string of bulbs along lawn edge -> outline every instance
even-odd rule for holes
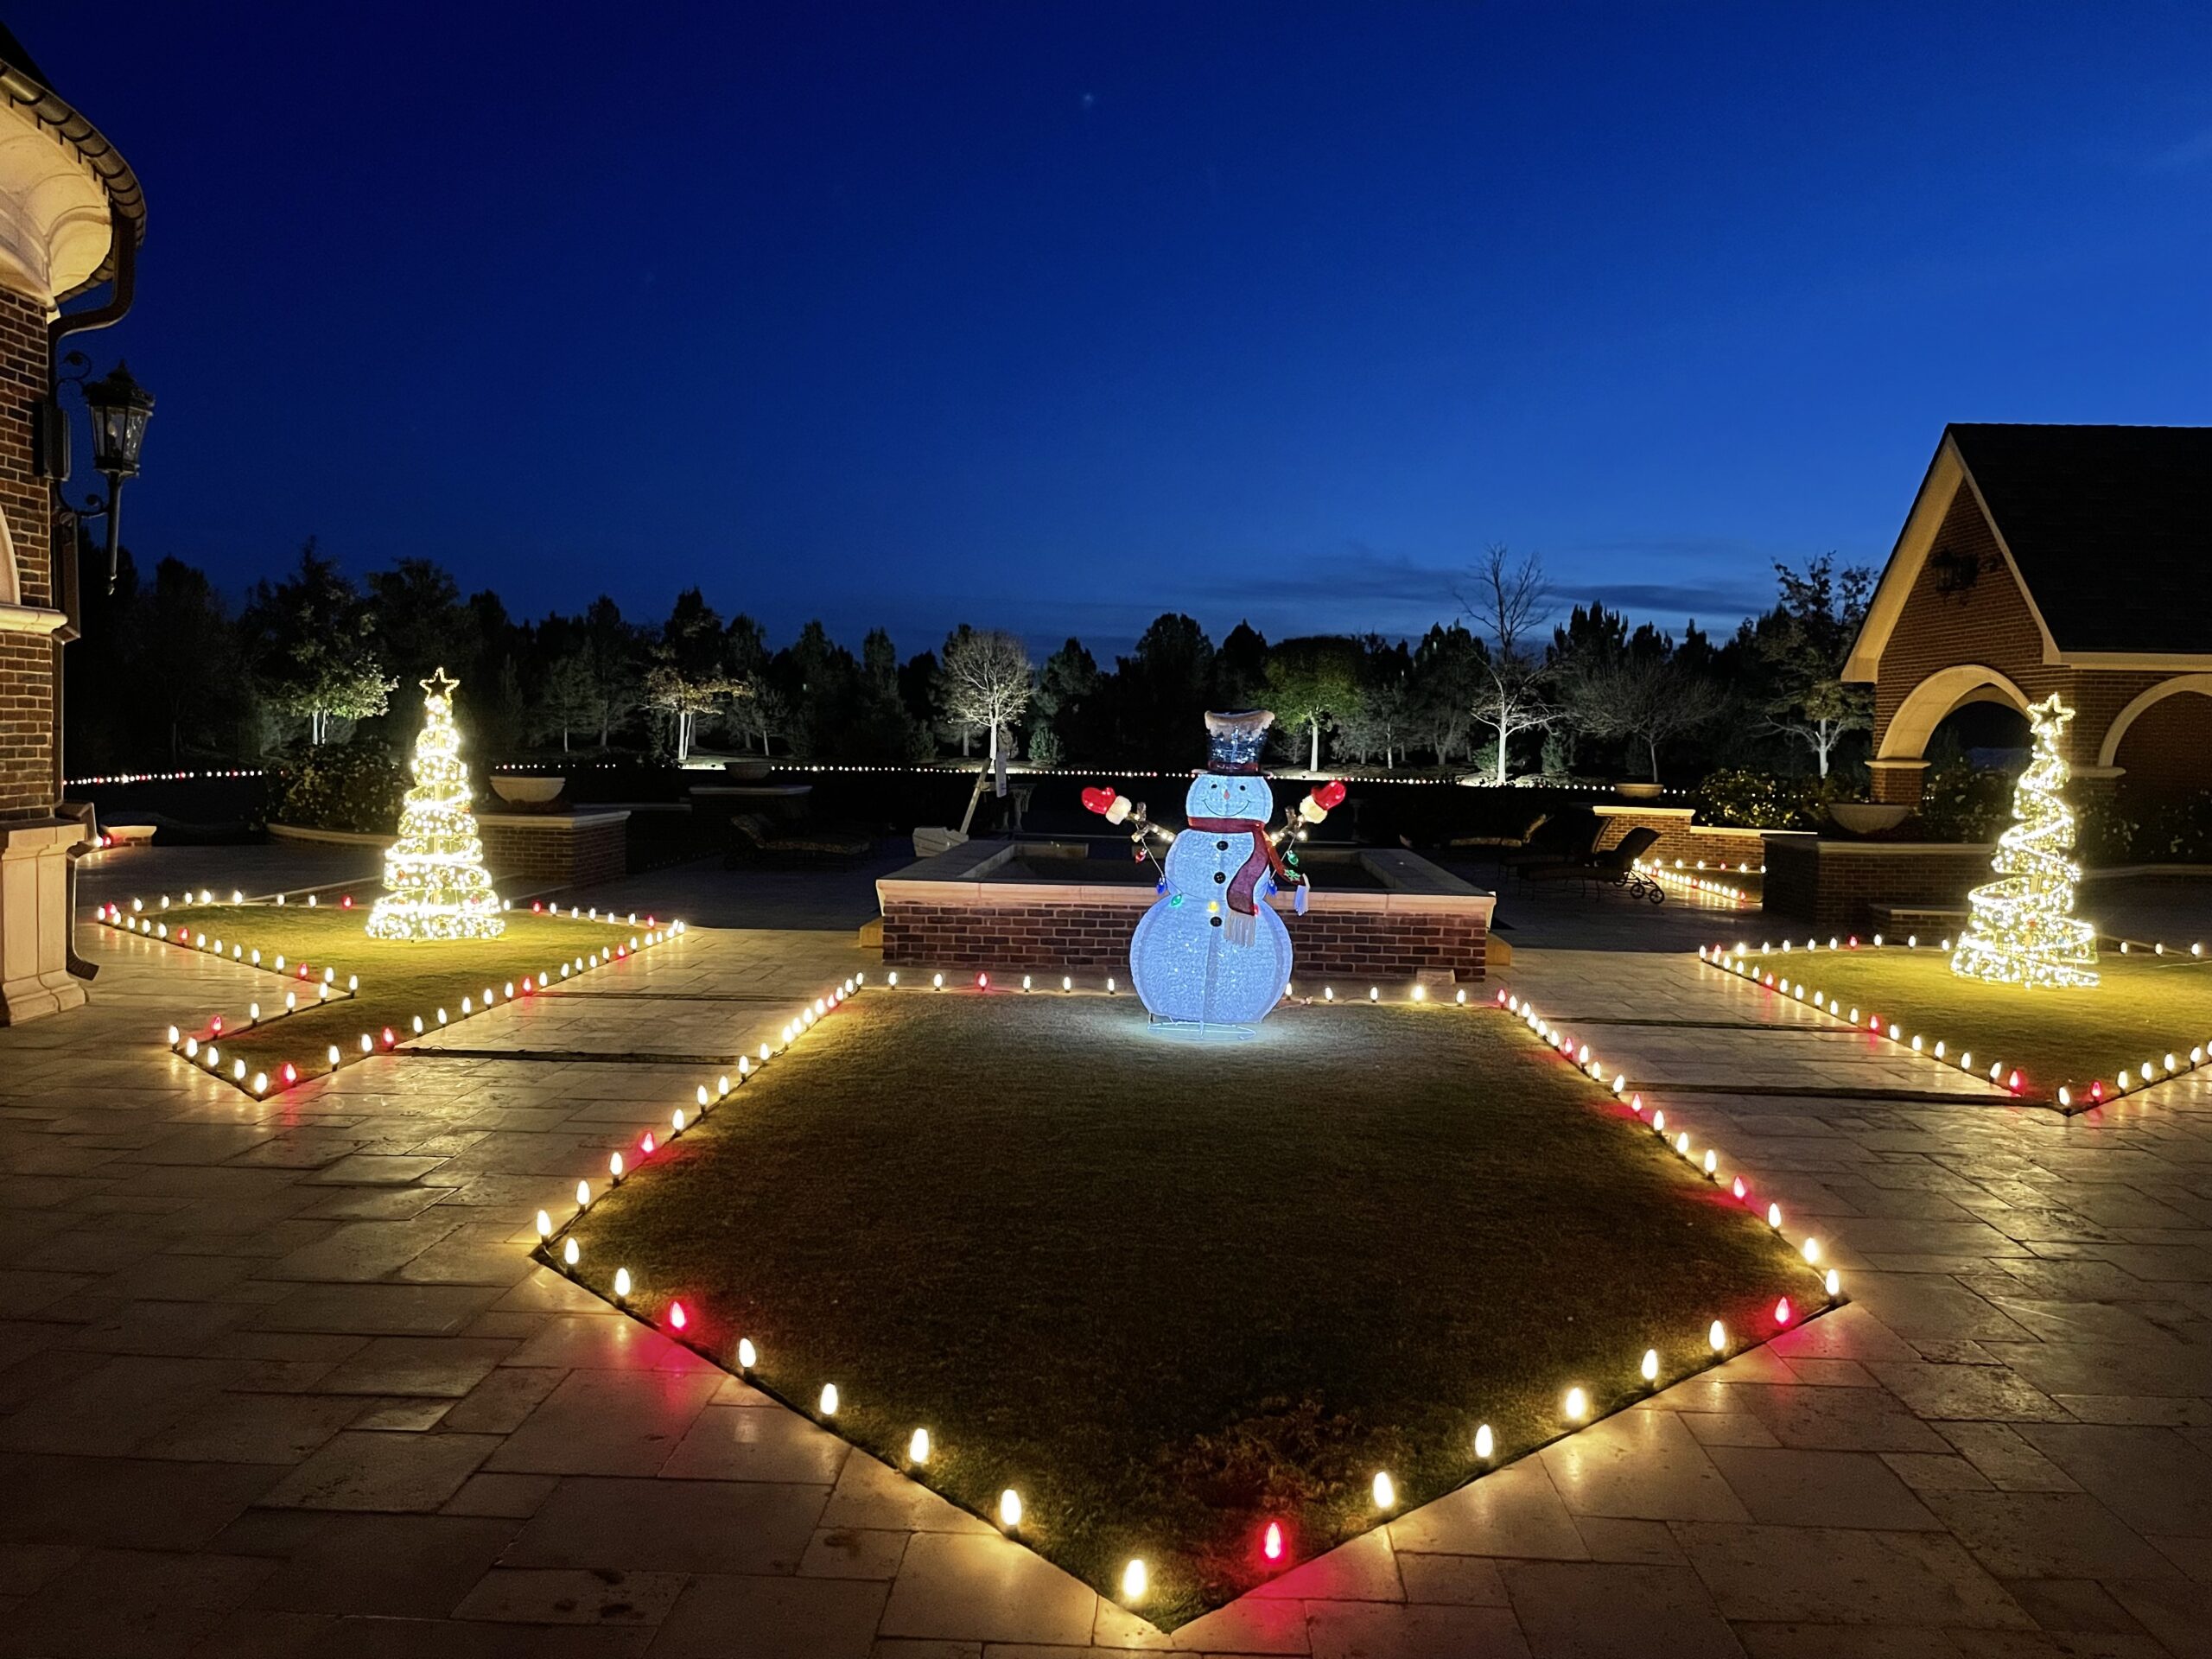
[[[337,1043],[326,1046],[326,1072],[310,1072],[287,1060],[276,1073],[248,1072],[241,1058],[224,1068],[218,1039],[226,1033],[225,1015],[213,1013],[194,1031],[173,1023],[167,1027],[166,1046],[255,1099],[265,1098],[378,1052],[396,1052],[418,1037],[492,1010],[502,999],[499,988],[488,985],[460,997],[458,1017],[441,1005],[429,1014],[415,1014],[404,1033],[386,1026],[378,1036],[359,1033],[358,1052]],[[142,896],[131,899],[128,913],[118,902],[95,907],[94,920],[113,930],[276,975],[288,982],[308,979],[308,964],[300,963],[294,976],[281,952],[265,963],[261,950],[233,943],[226,955],[221,938],[179,926],[174,932],[159,918],[170,906],[165,894],[149,912]],[[562,982],[624,960],[689,931],[681,919],[663,925],[649,915],[645,932],[558,964]],[[359,995],[359,976],[348,974],[346,989],[334,998],[336,969],[326,966],[314,1003],[300,1004],[296,991],[288,990],[284,1008],[265,1015],[251,1002],[245,1023],[231,1032],[264,1029],[281,1019]],[[503,980],[505,1001],[511,1001],[550,988],[552,976],[544,969],[516,980]],[[612,910],[601,919],[597,908],[570,906],[569,920],[587,919],[618,929],[638,923],[635,912],[620,922]],[[251,905],[235,890],[228,904],[242,908],[283,909],[283,895],[272,906]],[[219,906],[212,893],[203,890],[196,900],[189,892],[181,896],[185,905]],[[560,906],[533,903],[531,913],[560,917]],[[353,908],[349,894],[339,908]],[[305,909],[316,907],[312,894]]]
[[[1861,1009],[1805,982],[1778,974],[1769,964],[1770,957],[1792,953],[1794,941],[1783,940],[1778,950],[1770,940],[1753,951],[1748,944],[1699,946],[1699,960],[1808,1007],[1847,1027],[1883,1039],[1930,1063],[1942,1065],[1984,1079],[2012,1097],[2027,1099],[2028,1080],[2018,1068],[2008,1070],[2000,1060],[1993,1060],[1985,1073],[1976,1068],[1971,1046],[1954,1046],[1948,1037],[1929,1043],[1923,1032],[1907,1035],[1902,1025],[1884,1020],[1870,1007],[1862,1022]],[[2201,1068],[2212,1058],[2212,1041],[2193,1044],[2184,1058],[2177,1048],[2164,1051],[2163,1067],[2157,1058],[2145,1059],[2139,1067],[2120,1068],[2109,1088],[2101,1077],[2094,1078],[2077,1096],[2071,1077],[2055,1090],[2051,1102],[2063,1113],[2086,1110]],[[1827,950],[1913,951],[1923,949],[1913,934],[1902,945],[1886,944],[1879,933],[1863,944],[1855,936],[1830,937]],[[1803,951],[1813,955],[1822,948],[1816,939],[1805,942]],[[1936,949],[1947,956],[1953,947],[1948,937]],[[2202,957],[2202,946],[2192,945],[2191,957]]]
[[[739,1058],[734,1071],[695,1086],[690,1109],[674,1108],[664,1139],[647,1130],[632,1146],[632,1156],[610,1153],[604,1186],[580,1178],[571,1196],[536,1213],[534,1257],[639,1323],[737,1376],[783,1405],[823,1424],[832,1423],[843,1402],[842,1383],[829,1379],[790,1395],[759,1376],[760,1350],[742,1333],[721,1352],[694,1333],[695,1312],[671,1297],[658,1319],[645,1310],[628,1267],[617,1265],[604,1292],[587,1280],[575,1228],[601,1199],[634,1177],[654,1154],[701,1123],[827,1018],[867,991],[899,991],[899,972],[891,970],[880,988],[857,972],[804,1006],[780,1028],[777,1039]],[[1470,1000],[1461,986],[1450,1004],[1430,1003],[1426,987],[1415,982],[1404,1000],[1413,1006],[1499,1008],[1618,1103],[1625,1096],[1629,1119],[1647,1125],[1674,1153],[1757,1215],[1752,1184],[1741,1169],[1723,1172],[1718,1148],[1707,1144],[1700,1154],[1679,1121],[1669,1141],[1664,1109],[1649,1107],[1618,1071],[1607,1084],[1605,1066],[1590,1048],[1540,1017],[1535,1007],[1501,986],[1491,999]],[[1557,1432],[1516,1448],[1500,1448],[1490,1423],[1478,1422],[1470,1442],[1472,1481],[1763,1344],[1769,1337],[1740,1343],[1720,1319],[1705,1326],[1702,1362],[1664,1376],[1657,1346],[1647,1347],[1636,1367],[1640,1386],[1599,1406],[1587,1385],[1571,1382],[1561,1392]],[[1817,1236],[1789,1239],[1779,1201],[1768,1202],[1764,1223],[1819,1276],[1823,1302],[1803,1311],[1782,1296],[1770,1313],[1777,1334],[1845,1304],[1840,1271],[1821,1266],[1824,1251]],[[925,1479],[937,1443],[928,1426],[916,1426],[908,1436],[902,1471],[911,1478],[1022,1542],[1027,1510],[1018,1486],[1003,1488],[992,1515],[985,1515]],[[1122,1571],[1116,1599],[1132,1609],[1142,1604],[1149,1592],[1150,1571],[1144,1557],[1132,1557]],[[1395,1480],[1389,1470],[1377,1470],[1370,1484],[1370,1503],[1378,1523],[1399,1508]],[[930,972],[931,992],[993,995],[991,974],[978,970],[969,984],[948,987],[944,970]],[[1287,1567],[1281,1521],[1270,1519],[1262,1552],[1271,1570]],[[1061,995],[1097,994],[1064,974],[1058,987]],[[1284,997],[1308,1007],[1337,1006],[1332,985],[1321,999]],[[1382,988],[1371,984],[1365,999],[1345,998],[1346,1007],[1379,1003]],[[1036,975],[1020,976],[1019,993],[1036,992]],[[1106,977],[1103,995],[1119,995],[1117,978]],[[807,1389],[814,1389],[814,1406],[801,1403]]]

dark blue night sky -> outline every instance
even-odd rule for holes
[[[611,592],[632,613],[658,618],[680,585],[763,618],[778,640],[817,613],[849,643],[879,620],[915,651],[961,620],[1113,648],[1165,607],[1268,632],[1418,629],[1452,609],[1453,573],[1493,539],[1543,554],[1567,598],[1602,596],[1639,615],[1727,625],[1770,594],[1769,561],[1821,553],[1880,561],[1946,419],[2202,423],[2212,416],[2212,13],[2200,4],[1381,5],[1055,3],[397,7],[73,3],[10,18],[26,45],[136,165],[151,207],[138,310],[94,349],[122,352],[160,399],[126,539],[206,565],[232,592],[288,563],[310,532],[353,569],[426,554],[531,616]]]

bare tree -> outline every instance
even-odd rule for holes
[[[1529,637],[1548,616],[1550,593],[1539,556],[1532,554],[1515,562],[1502,543],[1489,546],[1483,563],[1470,575],[1468,588],[1455,592],[1462,610],[1487,649],[1484,671],[1471,712],[1477,722],[1490,728],[1497,734],[1492,782],[1503,785],[1508,779],[1510,745],[1517,734],[1548,728],[1558,716],[1546,693],[1543,661],[1529,648]]]
[[[1689,673],[1669,657],[1636,651],[1611,658],[1586,657],[1571,660],[1562,671],[1560,690],[1570,717],[1577,728],[1598,738],[1626,738],[1638,741],[1646,751],[1651,781],[1659,782],[1658,750],[1662,744],[1701,728],[1717,717],[1723,705],[1719,693],[1709,680]]]
[[[953,719],[988,731],[988,766],[995,772],[1001,753],[1001,734],[1007,732],[1029,703],[1033,692],[1032,666],[1020,639],[1000,630],[960,632],[949,641],[940,671],[946,711]]]

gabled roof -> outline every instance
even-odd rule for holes
[[[2108,657],[2212,658],[2212,616],[2201,601],[2203,582],[2212,571],[2212,428],[1955,423],[1948,426],[1879,584],[1844,677],[1870,681],[1959,486],[1974,493],[2044,630],[2047,662]]]

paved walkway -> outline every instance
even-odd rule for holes
[[[809,1659],[1034,1659],[1170,1644],[1044,1561],[527,1261],[534,1210],[688,1093],[701,1068],[626,1056],[748,1046],[788,1019],[791,1001],[865,965],[846,931],[704,933],[466,1027],[452,1052],[380,1058],[264,1105],[194,1072],[149,1040],[176,1007],[245,1000],[251,971],[100,931],[83,938],[105,969],[91,1009],[0,1037],[0,1655],[804,1656]],[[1524,944],[1509,980],[1818,1226],[1855,1300],[1849,1307],[1394,1522],[1176,1634],[1178,1649],[1330,1656],[1442,1655],[2143,1656],[2212,1653],[2212,1096],[2186,1079],[2074,1121],[2013,1106],[1675,956],[1580,951]],[[680,1002],[681,1023],[637,1017]]]

